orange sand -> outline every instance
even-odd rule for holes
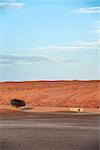
[[[37,81],[19,82],[10,82],[0,83],[0,104],[3,105],[8,105],[10,104],[10,100],[14,98],[25,100],[28,106],[29,106],[36,107],[34,106],[41,107],[83,107],[87,108],[87,107],[91,108],[95,108],[100,107],[100,80],[96,81]]]

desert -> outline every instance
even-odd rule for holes
[[[100,81],[29,81],[25,82],[1,82],[0,85],[0,149],[3,150],[62,150],[99,150],[99,140],[100,134],[99,136],[100,128],[100,103],[99,99],[100,91]],[[26,106],[22,107],[16,108],[11,105],[10,101],[15,98],[23,100],[26,102]],[[85,112],[76,112],[78,113],[70,112],[69,109],[71,107],[84,108]]]
[[[0,149],[3,150],[55,150],[99,150],[99,134],[100,130],[99,125],[99,115],[89,114],[85,115],[77,114],[70,114],[62,112],[24,112],[16,110],[13,110],[3,109],[0,114]]]
[[[41,107],[65,107],[67,108],[70,107],[98,108],[100,107],[100,81],[98,80],[92,80],[90,81],[36,81],[18,82],[1,82],[0,85],[0,105],[10,105],[10,100],[15,98],[24,100],[28,106]]]

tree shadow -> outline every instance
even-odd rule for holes
[[[32,110],[34,108],[30,107],[26,107],[28,108],[21,108],[21,110]]]

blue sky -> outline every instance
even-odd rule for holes
[[[72,80],[76,79],[83,80],[100,79],[100,43],[100,4],[99,0],[0,0],[0,81],[11,81],[34,80]]]

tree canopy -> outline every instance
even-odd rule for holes
[[[23,100],[16,99],[12,99],[10,102],[12,106],[18,108],[16,107],[21,107],[26,105],[25,101]]]

